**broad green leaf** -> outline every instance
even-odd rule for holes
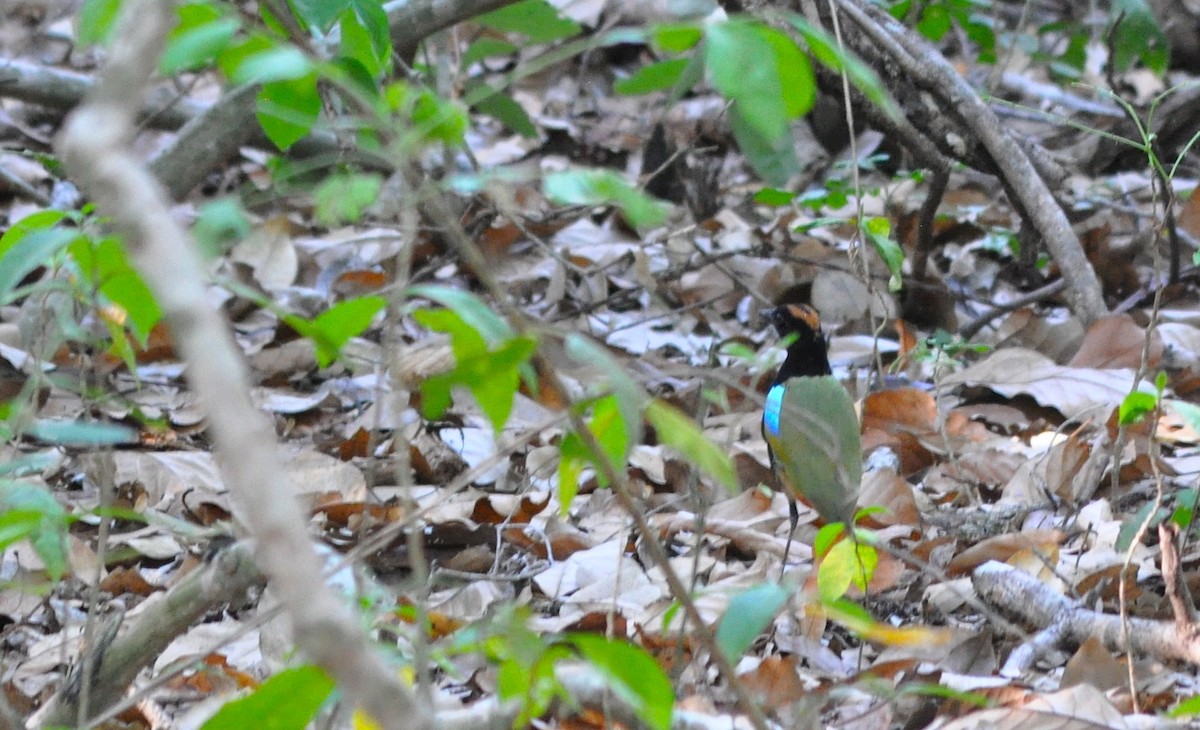
[[[836,72],[845,72],[850,83],[867,97],[867,99],[893,119],[898,118],[900,114],[898,106],[882,81],[873,69],[856,56],[840,47],[835,38],[822,28],[811,24],[804,17],[797,14],[788,14],[788,21],[800,34],[813,58],[818,62]]]
[[[771,140],[765,138],[747,122],[741,110],[735,105],[729,112],[728,116],[734,137],[743,154],[753,169],[762,179],[770,184],[780,186],[785,185],[789,179],[800,173],[801,169],[790,134],[781,135]]]
[[[416,96],[411,112],[414,127],[424,140],[458,145],[463,142],[468,123],[467,115],[457,102],[442,98],[428,90],[421,90]]]
[[[71,519],[65,510],[47,489],[39,485],[27,482],[0,480],[0,514],[14,512],[39,515],[38,525],[27,534],[35,551],[42,560],[50,577],[55,580],[61,579],[67,569],[66,538]],[[26,518],[20,517],[13,522],[22,523]]]
[[[950,14],[944,5],[939,3],[933,3],[926,6],[916,27],[919,32],[927,38],[933,41],[940,41],[951,28],[952,24]]]
[[[663,401],[656,399],[648,402],[645,412],[646,421],[654,428],[660,442],[676,450],[689,462],[724,486],[732,492],[738,489],[737,476],[730,456],[705,436],[695,421]]]
[[[493,30],[523,34],[533,43],[544,43],[576,35],[583,29],[578,23],[560,17],[556,8],[544,0],[524,0],[475,18],[475,22]]]
[[[1154,14],[1146,0],[1113,0],[1110,9],[1110,28],[1114,67],[1119,73],[1127,70],[1139,59],[1147,68],[1160,75],[1166,71],[1169,58],[1169,43]]]
[[[129,261],[122,243],[113,236],[96,241],[80,237],[71,243],[68,250],[80,276],[99,292],[102,298],[104,319],[121,327],[128,326],[143,348],[147,343],[151,330],[162,318],[162,312],[153,294],[140,275]]]
[[[387,300],[378,296],[367,296],[343,301],[323,312],[312,321],[313,334],[311,338],[315,346],[318,364],[323,368],[331,364],[347,341],[351,338],[360,334],[369,327],[374,318],[387,304]]]
[[[300,49],[290,45],[277,45],[249,56],[241,60],[231,75],[231,81],[237,85],[255,83],[266,84],[276,82],[296,81],[312,74],[313,65]]]
[[[600,635],[577,633],[567,637],[589,663],[612,681],[609,686],[634,709],[639,719],[654,730],[670,730],[675,697],[671,682],[655,659],[644,649],[626,641],[611,640]]]
[[[612,170],[586,169],[557,172],[546,176],[543,183],[543,192],[555,202],[570,205],[616,205],[634,227],[651,227],[660,225],[667,219],[668,205],[644,193],[630,184],[619,174]]]
[[[778,207],[789,205],[796,197],[795,193],[784,190],[772,188],[762,188],[754,197],[754,202],[763,205]]]
[[[604,348],[591,339],[578,334],[571,334],[564,340],[564,348],[571,361],[580,365],[600,365],[607,374],[606,382],[594,385],[603,387],[612,393],[617,399],[623,418],[626,423],[635,425],[633,431],[640,434],[640,422],[645,396],[644,392],[628,374],[624,366],[619,362]]]
[[[872,217],[867,220],[863,228],[876,251],[888,266],[890,274],[888,291],[895,293],[902,288],[902,269],[904,258],[903,248],[891,237],[891,225],[889,219],[882,217]]]
[[[202,253],[210,260],[217,258],[228,250],[233,244],[249,235],[253,231],[247,214],[238,197],[230,196],[207,201],[199,206],[198,215],[192,229],[192,235]]]
[[[623,416],[618,399],[614,394],[596,400],[588,426],[612,469],[619,474],[624,468],[628,455],[636,436],[634,430],[638,427],[639,423],[629,424]],[[598,463],[597,478],[602,486],[609,486],[609,481]]]
[[[309,133],[319,117],[322,106],[322,101],[317,86],[317,78],[314,73],[298,79],[264,84],[257,94],[257,118],[265,134],[281,150],[286,150]]]
[[[583,443],[578,435],[574,433],[568,433],[563,439],[560,445],[560,457],[558,473],[559,485],[558,496],[560,504],[560,516],[564,518],[568,515],[574,499],[578,494],[583,467],[585,463]]]
[[[662,61],[644,66],[628,78],[619,80],[614,85],[614,89],[618,94],[635,95],[644,94],[671,89],[682,77],[683,72],[690,62],[688,58],[679,58]]]
[[[852,584],[863,591],[872,576],[878,561],[878,554],[873,546],[848,539],[843,539],[831,548],[819,565],[817,579],[818,593],[823,603],[830,603],[844,596]]]
[[[134,443],[136,439],[136,432],[128,427],[116,424],[80,421],[39,419],[33,422],[27,430],[30,435],[52,444],[76,447],[95,447]]]
[[[407,296],[428,299],[450,309],[490,344],[495,344],[512,337],[515,333],[505,320],[494,313],[483,301],[473,294],[463,290],[437,285],[419,285],[408,288]]]
[[[504,427],[511,412],[513,401],[519,386],[521,369],[536,350],[537,342],[530,338],[516,337],[484,353],[464,359],[459,358],[455,370],[428,378],[421,385],[423,414],[427,418],[438,418],[450,404],[452,388],[462,385],[468,388],[497,433]]]
[[[80,236],[78,231],[66,228],[35,228],[15,237],[5,236],[5,240],[0,241],[0,287],[0,304],[8,304],[11,300],[13,291],[25,277],[39,267],[45,264],[72,241]]]
[[[313,192],[316,219],[323,225],[330,227],[347,222],[352,223],[360,220],[365,210],[375,201],[382,186],[382,177],[376,174],[358,173],[333,174],[321,182]]]
[[[261,33],[257,33],[238,38],[220,53],[217,58],[217,66],[226,77],[232,78],[237,71],[247,59],[277,47],[278,41]]]
[[[67,217],[65,212],[53,209],[47,209],[28,215],[14,223],[0,236],[0,255],[2,255],[29,233],[36,230],[45,230],[53,228]]]
[[[78,42],[83,46],[87,46],[106,43],[110,38],[118,14],[121,6],[121,0],[85,0],[79,13],[77,26]]]
[[[172,34],[159,64],[160,73],[171,75],[183,71],[201,68],[212,62],[229,44],[240,28],[240,23],[235,18],[222,18],[218,17],[201,24],[180,25]]]
[[[816,99],[816,89],[815,78],[808,58],[789,36],[772,28],[766,28],[763,33],[764,39],[773,51],[773,57],[788,121],[801,117],[811,109]]]
[[[1123,521],[1114,546],[1118,552],[1126,552],[1132,544],[1134,538],[1144,522],[1149,518],[1147,529],[1153,534],[1153,530],[1165,520],[1171,517],[1170,511],[1164,507],[1159,507],[1151,516],[1151,511],[1155,506],[1153,502],[1149,502],[1142,505],[1131,518],[1127,518]]]
[[[468,69],[474,64],[488,58],[500,56],[510,56],[518,53],[519,48],[510,42],[496,38],[482,37],[472,42],[463,54],[460,64],[461,69]]]
[[[1118,416],[1120,425],[1129,425],[1140,421],[1145,415],[1154,411],[1158,404],[1158,394],[1136,391],[1126,395],[1120,404]]]
[[[765,583],[752,587],[734,596],[730,602],[717,627],[716,642],[719,648],[731,662],[737,662],[775,618],[788,600],[789,591],[777,583]]]
[[[697,45],[703,39],[703,32],[696,24],[680,24],[678,25],[661,25],[655,28],[652,39],[655,45],[660,50],[673,53],[677,53],[689,50]]]
[[[705,63],[710,82],[724,96],[733,101],[745,128],[764,143],[772,144],[788,135],[792,116],[784,99],[781,76],[775,60],[775,52],[768,38],[772,31],[755,22],[739,20],[709,25],[706,32]]]
[[[351,7],[351,0],[290,0],[290,4],[297,15],[305,24],[322,32],[327,32],[342,13]]]
[[[388,31],[386,15],[378,3],[366,2],[356,2],[354,8],[348,10],[342,14],[340,25],[341,32],[340,55],[358,61],[367,71],[371,77],[376,77],[390,69],[392,48]]]
[[[269,678],[249,695],[226,703],[202,726],[202,730],[243,730],[247,728],[262,728],[266,730],[304,730],[314,719],[317,712],[329,699],[335,688],[333,680],[320,668],[313,665],[284,670]]]
[[[485,81],[473,80],[466,85],[467,94],[478,99],[472,106],[477,112],[493,117],[511,130],[527,138],[537,138],[538,130],[523,107],[505,92],[494,90],[489,93],[476,96],[484,87],[491,88]]]

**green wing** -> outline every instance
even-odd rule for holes
[[[767,441],[774,453],[776,469],[784,486],[805,499],[829,522],[839,521],[850,525],[855,512],[862,470],[862,452],[859,422],[850,396],[833,376],[791,378],[785,382],[777,428],[765,427]]]

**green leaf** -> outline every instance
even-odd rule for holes
[[[544,0],[524,0],[478,17],[474,20],[479,24],[497,31],[524,34],[531,43],[545,43],[577,35],[582,29],[578,23],[560,17],[556,8]]]
[[[1196,695],[1180,702],[1166,713],[1168,717],[1175,718],[1185,718],[1194,716],[1200,714],[1200,695]]]
[[[357,222],[362,216],[365,210],[375,201],[382,186],[382,177],[376,174],[353,173],[331,175],[321,182],[314,191],[315,217],[322,225],[331,227],[342,223]]]
[[[926,6],[916,27],[919,32],[927,38],[933,41],[940,41],[952,27],[951,17],[945,5],[934,3]]]
[[[734,128],[735,136],[758,173],[776,185],[785,181],[777,166],[770,163],[768,155],[790,145],[790,123],[808,111],[815,99],[815,82],[807,59],[791,39],[782,33],[760,23],[742,20],[707,25],[705,52],[705,64],[711,83],[723,95],[734,102],[731,119],[737,118]],[[799,165],[786,164],[785,169]]]
[[[67,570],[66,538],[71,519],[66,511],[45,487],[27,482],[0,480],[0,514],[15,512],[22,514],[13,520],[14,524],[9,530],[16,530],[18,525],[29,519],[26,515],[38,515],[37,525],[26,533],[37,554],[42,560],[50,577],[55,580],[60,580]]]
[[[754,202],[763,205],[778,207],[790,205],[797,195],[789,191],[772,188],[762,188],[754,197]]]
[[[705,436],[697,424],[679,410],[656,398],[648,403],[645,412],[646,421],[654,428],[660,442],[676,450],[689,462],[724,486],[732,492],[736,492],[739,486],[733,463],[728,454]]]
[[[323,368],[331,364],[347,341],[351,338],[360,334],[369,327],[374,318],[387,304],[387,300],[378,296],[366,296],[340,302],[319,315],[311,323],[314,329],[313,339],[319,366]]]
[[[296,81],[311,75],[313,71],[312,63],[301,50],[291,45],[277,45],[260,52],[247,56],[235,67],[230,80],[237,85],[256,83],[264,84],[277,82]]]
[[[183,22],[173,31],[159,64],[160,72],[167,76],[183,71],[201,68],[213,62],[220,53],[225,50],[240,28],[240,24],[237,19],[216,17],[204,23]],[[181,15],[185,12],[182,6],[180,10]]]
[[[852,584],[864,590],[874,572],[878,559],[878,553],[873,546],[848,539],[844,539],[837,543],[827,552],[818,569],[817,581],[819,598],[825,603],[831,603],[845,595]]]
[[[63,420],[38,419],[28,429],[28,434],[52,444],[76,447],[95,447],[134,443],[136,439],[136,432],[131,428],[117,424]]]
[[[323,33],[327,32],[342,13],[351,7],[351,0],[290,0],[290,4],[297,15],[306,25]]]
[[[568,170],[547,175],[543,183],[543,190],[547,197],[561,204],[574,205],[616,205],[634,227],[655,227],[665,222],[669,208],[667,204],[644,193],[628,183],[622,176],[611,170],[586,169],[582,170]]]
[[[662,61],[644,66],[628,78],[619,80],[614,85],[614,89],[617,93],[629,95],[646,94],[670,89],[679,81],[691,59],[681,58]]]
[[[513,55],[518,53],[519,48],[510,42],[496,38],[488,37],[481,37],[471,43],[463,54],[459,69],[465,70],[474,64],[488,58]]]
[[[129,261],[122,242],[114,237],[108,237],[95,242],[79,236],[69,247],[69,253],[79,275],[102,295],[102,304],[116,306],[118,310],[108,309],[105,319],[123,326],[127,324],[142,347],[146,346],[151,330],[162,318],[162,312],[153,294],[140,275]]]
[[[604,348],[589,338],[576,334],[571,334],[564,340],[564,348],[571,361],[580,365],[600,366],[607,374],[607,379],[603,386],[616,397],[624,420],[628,424],[632,424],[632,432],[640,433],[643,404],[645,397],[644,393],[637,383],[629,376],[623,365],[619,362]]]
[[[121,0],[85,0],[79,13],[77,28],[79,45],[86,46],[106,43],[110,39],[117,16],[121,6]]]
[[[467,115],[456,101],[444,99],[428,90],[421,90],[416,97],[411,113],[414,127],[423,139],[457,145],[463,142],[468,123]]]
[[[739,107],[735,105],[729,112],[728,116],[734,137],[743,154],[753,169],[764,181],[777,186],[785,185],[792,177],[800,173],[801,167],[795,153],[795,146],[790,135],[783,135],[770,140],[763,137],[747,122]]]
[[[227,251],[233,244],[249,235],[253,231],[247,214],[238,197],[230,196],[207,201],[199,206],[197,218],[192,229],[192,235],[202,253],[209,260],[215,259]]]
[[[1165,520],[1170,518],[1170,511],[1161,506],[1151,517],[1151,512],[1154,508],[1154,502],[1148,502],[1141,506],[1133,517],[1123,521],[1114,547],[1119,552],[1126,552],[1130,547],[1138,531],[1149,515],[1149,523],[1147,529],[1152,533],[1155,528]]]
[[[470,292],[438,285],[416,285],[407,290],[407,296],[425,298],[442,305],[456,314],[473,330],[481,336],[490,344],[497,344],[512,337],[515,333],[505,320],[497,315],[480,299]]]
[[[611,680],[610,687],[632,707],[640,720],[654,730],[670,730],[675,697],[671,682],[658,663],[647,651],[626,641],[617,641],[593,634],[575,633],[567,637],[589,663]]]
[[[822,28],[811,24],[802,16],[793,13],[786,16],[788,20],[801,36],[811,55],[817,62],[838,73],[845,72],[850,83],[867,97],[867,99],[893,119],[900,118],[900,112],[897,104],[876,72],[855,55],[841,47],[833,36]]]
[[[677,53],[689,50],[697,45],[703,38],[703,33],[697,25],[691,24],[668,24],[655,27],[652,41],[658,49],[666,52]]]
[[[228,702],[202,726],[202,730],[241,730],[252,727],[267,730],[304,730],[333,693],[335,686],[333,680],[320,668],[313,666],[304,666],[285,670],[271,677],[250,694],[242,698]]]
[[[0,241],[0,289],[0,305],[9,303],[12,299],[12,293],[24,278],[40,266],[44,265],[72,241],[80,236],[78,231],[66,228],[27,229],[13,238],[7,235]]]
[[[1129,425],[1140,421],[1145,415],[1154,411],[1158,404],[1158,394],[1136,391],[1126,395],[1119,407],[1119,425]]]
[[[537,342],[531,338],[517,337],[484,353],[468,358],[459,358],[455,369],[450,372],[428,378],[421,385],[423,413],[426,418],[438,418],[450,404],[452,388],[459,385],[466,386],[497,433],[504,427],[510,414],[520,380],[520,370],[536,350]]]
[[[1126,71],[1138,60],[1155,73],[1161,75],[1165,72],[1169,59],[1169,43],[1164,32],[1159,26],[1154,13],[1146,0],[1115,0],[1111,3],[1109,25],[1113,55],[1113,65],[1118,72]]]
[[[510,96],[502,91],[494,90],[481,96],[475,96],[484,87],[491,88],[485,81],[473,80],[467,83],[466,90],[468,95],[479,99],[471,106],[478,112],[493,117],[514,132],[528,138],[537,138],[538,130],[523,107]]]
[[[586,460],[581,452],[585,451],[582,441],[576,433],[568,433],[563,439],[560,446],[560,457],[558,473],[559,487],[558,496],[560,503],[560,517],[566,517],[569,513],[574,499],[578,494],[583,467]]]
[[[717,627],[716,642],[719,648],[732,663],[738,661],[775,618],[788,600],[788,590],[776,583],[765,583],[752,587],[734,596],[730,602]]]
[[[264,84],[257,95],[257,118],[265,134],[281,150],[286,150],[309,133],[318,118],[322,108],[322,101],[318,90],[316,74],[311,74],[298,79]]]
[[[340,24],[341,33],[339,54],[343,57],[358,61],[372,78],[378,77],[390,68],[392,49],[386,16],[378,2],[355,2],[355,7],[342,13]]]
[[[890,293],[900,291],[902,287],[902,269],[904,258],[903,248],[891,237],[891,224],[887,218],[879,217],[872,217],[865,222],[863,229],[876,251],[884,261],[890,271],[889,288]]]

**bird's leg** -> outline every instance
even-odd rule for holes
[[[787,561],[790,550],[790,546],[793,540],[795,531],[798,527],[799,513],[797,502],[795,497],[789,493],[788,495],[789,511],[789,523],[790,527],[785,545],[785,550],[781,566],[780,576],[780,580],[782,580],[786,571]]]

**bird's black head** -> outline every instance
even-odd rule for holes
[[[792,377],[828,375],[832,372],[828,359],[827,343],[822,332],[818,313],[811,306],[802,304],[786,304],[767,311],[767,318],[775,326],[781,337],[795,336],[794,340],[788,347],[786,358],[773,383],[781,383]]]

